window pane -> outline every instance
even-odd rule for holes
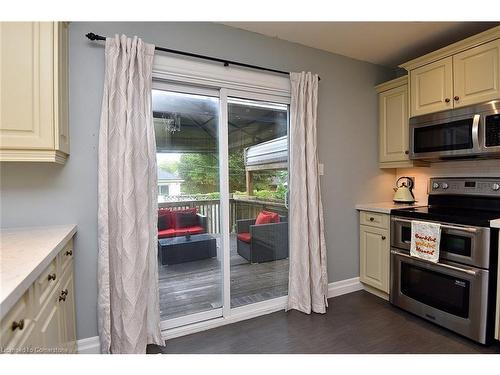
[[[230,244],[231,308],[237,307],[287,295],[288,287],[288,210],[286,201],[288,192],[288,105],[233,98],[229,98],[228,103],[229,178],[230,189]]]
[[[159,221],[158,219],[159,247],[159,282],[161,321],[207,311],[222,307],[222,256],[219,220],[219,168],[218,143],[219,99],[215,97],[187,94],[153,89],[153,105],[154,123],[157,147]]]

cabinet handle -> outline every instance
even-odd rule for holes
[[[460,99],[459,96],[454,96],[454,100],[457,101]]]
[[[386,239],[386,236],[382,236],[381,239],[384,240]]]
[[[368,219],[373,222],[375,220],[373,219],[375,218],[371,217]]]
[[[66,251],[65,255],[67,256],[71,256],[73,254],[72,250],[67,250],[69,251]]]
[[[53,274],[49,274],[48,277],[48,281],[55,280],[56,280],[56,275],[54,272]]]
[[[448,103],[450,102],[450,98],[445,98],[445,102]]]
[[[13,331],[17,330],[15,329],[23,330],[24,326],[24,319],[22,319],[17,322],[16,321],[12,322],[11,329]]]
[[[409,154],[409,150],[406,150],[405,153],[407,156]]]
[[[65,289],[61,291],[61,295],[66,296],[68,295],[68,289]]]

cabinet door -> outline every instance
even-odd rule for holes
[[[493,41],[468,50],[453,56],[454,88],[454,107],[459,107],[478,103],[499,98],[500,96],[500,67],[499,63],[500,57],[500,39]]]
[[[409,160],[408,151],[409,136],[408,131],[409,127],[408,122],[408,112],[407,85],[394,88],[379,94],[379,162],[396,162]]]
[[[428,113],[449,109],[453,108],[452,92],[453,94],[452,56],[429,64],[413,70],[410,73],[410,113],[411,117]]]
[[[39,334],[39,338],[41,346],[41,350],[43,353],[54,354],[64,352],[64,348],[61,344],[63,341],[63,323],[62,310],[59,299],[60,288],[58,286],[50,296],[47,302],[42,309],[38,318],[37,319],[36,324]]]
[[[63,341],[62,346],[66,349],[68,353],[74,353],[76,345],[75,318],[73,274],[73,264],[71,263],[61,282],[61,292],[63,292],[65,298],[60,305],[63,311]]]
[[[389,264],[390,260],[389,255],[389,241],[388,230],[362,225],[360,227],[360,281],[389,294]]]
[[[53,102],[54,88],[53,23],[47,22],[0,22],[0,149],[53,149],[55,145],[54,133]]]

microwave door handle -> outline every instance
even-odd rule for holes
[[[456,230],[469,232],[473,233],[477,233],[477,228],[467,227],[452,226],[452,225],[441,224],[441,228]],[[410,220],[402,219],[396,218],[398,219],[393,219],[394,222],[402,222],[409,223],[413,222]]]
[[[441,263],[436,263],[427,261],[423,259],[415,257],[393,250],[391,250],[391,254],[397,255],[414,260],[422,261],[432,265],[434,265],[448,269],[460,272],[470,274],[468,275],[476,276],[476,271],[474,271],[469,269],[465,269],[445,264]]]
[[[480,148],[479,145],[479,128],[480,116],[481,115],[477,114],[473,116],[472,133],[472,137],[473,147],[476,151],[477,150]]]

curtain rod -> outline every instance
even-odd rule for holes
[[[221,63],[225,66],[233,65],[253,69],[271,72],[274,73],[287,75],[291,74],[289,72],[253,65],[234,61],[222,59],[214,57],[208,56],[177,50],[161,47],[155,46],[155,50],[170,53],[182,55],[202,59]],[[90,32],[85,35],[89,40],[94,41],[105,41],[106,37]],[[317,80],[320,80],[319,76]]]

